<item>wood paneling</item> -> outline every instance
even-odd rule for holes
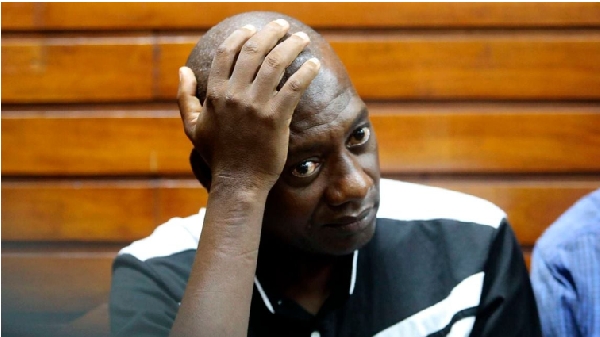
[[[207,192],[196,179],[191,180],[167,180],[160,184],[158,191],[158,197],[156,219],[157,224],[163,223],[174,217],[185,217],[189,215],[197,213],[201,208],[206,206],[208,196]]]
[[[187,36],[174,40],[173,37],[160,37],[158,40],[159,45],[156,69],[157,82],[155,94],[157,98],[166,99],[172,99],[176,97],[179,78],[178,73],[178,69],[186,64],[188,56],[200,37],[198,34],[193,36]]]
[[[502,100],[545,99],[600,99],[600,64],[595,60],[600,59],[600,34],[592,33],[579,34],[483,33],[470,35],[454,34],[381,34],[356,34],[349,37],[338,34],[326,36],[344,63],[359,93],[366,99],[497,99]],[[6,37],[2,39],[2,103],[130,101],[161,99],[173,100],[177,92],[178,68],[184,64],[190,51],[198,39],[198,35],[164,36],[152,40],[149,36],[104,38],[96,37],[77,39],[52,36],[41,38]]]
[[[532,247],[543,232],[549,226],[564,212],[579,199],[600,187],[600,175],[594,180],[583,182],[566,182],[552,181],[530,182],[526,181],[520,182],[462,182],[458,181],[450,182],[428,182],[429,185],[437,186],[459,191],[477,196],[495,203],[506,212],[509,221],[521,245]]]
[[[153,50],[149,37],[113,38],[6,38],[2,37],[2,102],[38,102],[146,100],[152,98]]]
[[[292,16],[316,28],[340,27],[349,28],[380,28],[461,27],[533,27],[600,26],[600,6],[595,3],[396,3],[195,3],[84,3],[47,3],[41,4],[2,3],[3,16],[2,29],[23,30],[67,29],[76,30],[166,29],[207,28],[232,15],[242,12],[254,10],[265,10],[281,12]]]
[[[48,184],[30,183],[2,183],[2,241],[111,241],[130,242],[150,234],[157,224],[155,220],[156,194],[151,183],[100,183],[91,184],[74,181],[67,183]]]
[[[374,115],[371,120],[378,137],[382,170],[386,172],[571,172],[600,172],[600,162],[594,159],[600,157],[600,129],[600,114],[575,114],[557,113],[537,114],[515,113],[437,114],[396,114]]]
[[[340,35],[325,35],[346,67],[355,86],[363,99],[526,99],[575,99],[600,98],[600,64],[594,60],[600,58],[600,35],[595,34],[583,35],[489,34],[459,35],[394,35],[390,36],[371,34],[347,38]],[[185,39],[161,39],[158,63],[158,85],[157,97],[168,99],[176,96],[178,78],[177,68],[185,64],[189,53],[200,36],[192,36]]]
[[[475,36],[456,38],[396,38],[385,40],[372,39],[365,41],[355,38],[342,42],[332,41],[332,45],[345,65],[359,93],[370,99],[389,99],[393,98],[410,99],[454,99],[458,98],[483,99],[600,99],[600,64],[594,60],[600,57],[600,35],[583,36],[500,36]]]
[[[82,313],[108,300],[109,293],[112,261],[117,253],[6,253],[2,253],[2,305],[3,317],[5,312],[38,313],[43,312]]]
[[[410,105],[371,105],[372,120],[380,147],[381,168],[385,173],[454,172],[491,173],[588,172],[600,172],[600,125],[600,115],[597,108],[583,109],[573,108],[551,109],[546,113],[535,108],[484,108],[478,113],[476,108],[454,111],[434,107],[424,112],[422,108],[414,108]],[[83,112],[72,112],[66,115],[20,114],[16,112],[5,113],[2,117],[2,175],[74,175],[190,174],[188,159],[191,144],[182,131],[182,124],[175,110],[158,117],[149,112],[145,115],[123,113],[96,117],[97,113],[89,117]]]
[[[147,117],[65,118],[58,117],[44,118],[2,118],[2,143],[3,174],[45,174],[58,175],[81,174],[85,175],[104,174],[148,174],[182,172],[190,172],[188,161],[189,151],[193,147],[182,131],[182,122],[177,118],[160,118],[145,116]]]
[[[206,204],[206,191],[194,180],[175,180],[143,181],[126,184],[116,181],[77,183],[67,182],[46,183],[42,185],[31,183],[4,183],[2,187],[2,236],[4,241],[83,241],[128,242],[142,238],[150,234],[156,226],[174,217],[185,217],[195,213]],[[505,210],[518,238],[522,245],[531,247],[544,230],[563,212],[579,198],[600,187],[600,177],[579,181],[522,181],[518,182],[453,180],[428,180],[410,179],[415,182],[452,189],[477,196],[489,200]]]

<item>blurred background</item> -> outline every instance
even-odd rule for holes
[[[184,134],[175,101],[179,69],[197,40],[211,26],[230,15],[250,10],[274,10],[296,17],[322,33],[342,59],[359,93],[366,102],[380,143],[382,176],[454,189],[486,198],[506,210],[528,261],[532,246],[544,229],[576,200],[600,186],[600,3],[369,3],[204,3],[86,3],[2,3],[1,71],[2,211],[2,336],[28,336],[41,328],[71,325],[101,310],[92,323],[105,327],[107,294],[110,288],[111,262],[119,248],[150,234],[155,227],[171,217],[191,215],[204,205],[207,195],[193,177],[187,160],[191,146]]]

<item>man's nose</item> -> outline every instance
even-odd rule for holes
[[[325,192],[325,196],[328,203],[332,206],[339,206],[352,201],[361,201],[366,197],[368,192],[372,187],[374,183],[372,178],[366,173],[362,166],[358,157],[353,154],[345,154],[332,166],[332,172],[330,172],[331,181]]]

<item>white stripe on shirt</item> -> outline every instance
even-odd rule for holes
[[[459,312],[466,309],[479,306],[481,291],[483,286],[484,274],[482,271],[467,278],[461,282],[450,292],[449,296],[434,305],[427,308],[402,321],[395,324],[378,333],[373,337],[424,337],[441,330],[451,323],[453,317]],[[474,320],[460,320],[461,324],[457,326],[453,336],[458,336],[472,327]]]
[[[441,188],[386,179],[380,179],[380,207],[376,217],[408,221],[417,220],[447,219],[490,226],[497,229],[506,215],[499,207],[488,201],[474,196]]]

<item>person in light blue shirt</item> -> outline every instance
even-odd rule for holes
[[[600,337],[600,188],[578,201],[551,225],[536,243],[533,253],[531,280],[538,305],[541,323],[544,337],[564,336],[569,337]]]

